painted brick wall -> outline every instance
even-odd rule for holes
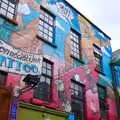
[[[17,25],[15,25],[9,21],[2,17],[0,17],[0,39],[6,43],[18,49],[29,53],[38,54],[42,54],[46,58],[54,63],[54,70],[53,72],[54,76],[52,86],[52,102],[48,103],[44,101],[33,98],[33,90],[28,91],[19,97],[20,100],[23,100],[34,104],[43,105],[56,109],[65,111],[65,104],[61,97],[65,98],[68,102],[67,103],[69,106],[71,103],[71,89],[70,91],[71,81],[74,75],[79,75],[81,83],[85,85],[86,91],[85,95],[86,97],[86,115],[87,119],[92,120],[99,120],[100,116],[99,110],[98,95],[96,85],[98,83],[108,88],[108,102],[110,110],[109,111],[109,120],[117,120],[116,115],[116,110],[115,99],[114,94],[112,88],[112,82],[111,84],[112,79],[111,72],[109,64],[111,60],[111,56],[112,54],[110,42],[109,38],[92,24],[90,23],[84,18],[74,9],[66,2],[63,0],[25,0],[20,0],[18,5],[18,9],[16,17],[16,21]],[[55,23],[54,21],[55,30],[54,35],[55,33],[54,41],[55,47],[52,46],[39,37],[37,37],[37,29],[39,22],[39,17],[41,13],[40,6],[42,6],[52,13],[55,17]],[[80,33],[81,37],[80,44],[81,59],[83,62],[76,60],[71,57],[71,52],[70,32],[71,28],[75,30]],[[6,86],[10,86],[13,90],[13,96],[15,91],[16,86],[21,88],[25,86],[25,83],[22,81],[25,75],[17,74],[13,73],[9,73],[8,76]],[[105,75],[95,71],[95,60],[93,52],[93,44],[99,45],[101,47],[103,60],[103,71]],[[59,79],[63,81],[65,96],[59,96],[59,89],[56,84]],[[96,114],[93,112],[96,111]],[[57,75],[60,74],[60,76]]]

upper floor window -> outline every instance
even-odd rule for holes
[[[6,72],[0,71],[0,85],[5,85],[6,82],[7,74]]]
[[[96,68],[97,71],[102,72],[103,72],[102,58],[102,53],[101,48],[94,44],[93,47],[94,54],[95,58]]]
[[[84,116],[85,112],[85,106],[84,108],[85,103],[85,99],[84,94],[85,89],[84,86],[77,82],[73,80],[72,79],[71,87],[72,93],[72,97],[71,95],[72,99],[71,98],[72,102],[71,100],[72,111],[75,115],[76,119],[84,120],[85,118],[85,114]]]
[[[38,27],[38,33],[37,33],[39,37],[40,37],[51,43],[52,43],[54,38],[54,33],[53,35],[54,31],[54,18],[46,9],[45,11],[42,7],[40,15],[40,19]]]
[[[34,94],[35,98],[41,99],[42,100],[49,101],[50,100],[51,92],[51,87],[53,75],[53,63],[47,60],[48,59],[43,59],[42,73],[41,76],[39,85],[35,88]]]
[[[106,101],[106,88],[102,86],[98,85],[98,94],[99,98],[100,112],[101,118],[107,119],[107,108],[108,110],[107,106],[108,108]]]
[[[79,59],[80,59],[80,43],[79,38],[80,38],[78,33],[72,30],[71,31],[71,55],[76,58]]]
[[[14,20],[15,14],[16,14],[16,10],[18,2],[18,0],[0,0],[0,14],[10,19]]]

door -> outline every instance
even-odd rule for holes
[[[9,92],[7,90],[0,88],[0,120],[8,120],[9,115],[10,103],[11,98]]]

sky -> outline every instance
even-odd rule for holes
[[[96,25],[110,37],[111,37],[112,40],[111,41],[112,50],[114,51],[118,49],[120,49],[120,0],[65,0],[67,1],[79,11],[84,15],[91,21]]]

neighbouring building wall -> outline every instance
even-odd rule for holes
[[[27,74],[35,74],[39,75],[41,72],[41,56],[48,60],[53,67],[53,76],[48,76],[48,78],[52,79],[51,88],[51,99],[48,103],[48,101],[41,100],[34,97],[34,89],[28,91],[21,95],[18,99],[27,102],[34,104],[46,106],[54,109],[59,110],[70,112],[71,110],[71,98],[72,94],[71,85],[72,84],[71,80],[78,82],[85,87],[84,101],[85,105],[85,112],[86,119],[93,120],[99,120],[100,118],[99,96],[98,93],[97,84],[105,87],[107,91],[107,103],[109,107],[108,114],[109,120],[117,120],[116,109],[116,105],[115,98],[112,85],[112,78],[110,64],[112,52],[110,42],[110,38],[102,32],[96,26],[91,23],[66,2],[63,0],[19,0],[18,9],[16,13],[16,17],[15,21],[1,17],[0,18],[0,70],[4,71],[8,73],[6,84],[7,87],[11,87],[13,92],[13,96],[17,95],[17,88],[23,88],[27,84],[23,81]],[[97,62],[96,55],[99,55],[98,59],[98,68],[96,68]],[[6,50],[10,50],[9,49],[13,52],[11,54]],[[75,39],[70,38],[72,34],[73,36]],[[70,44],[72,39],[73,45]],[[16,53],[19,57],[15,57]],[[44,12],[48,13],[50,14],[44,14]],[[2,48],[3,44],[5,49]],[[76,38],[74,34],[78,36]]]

